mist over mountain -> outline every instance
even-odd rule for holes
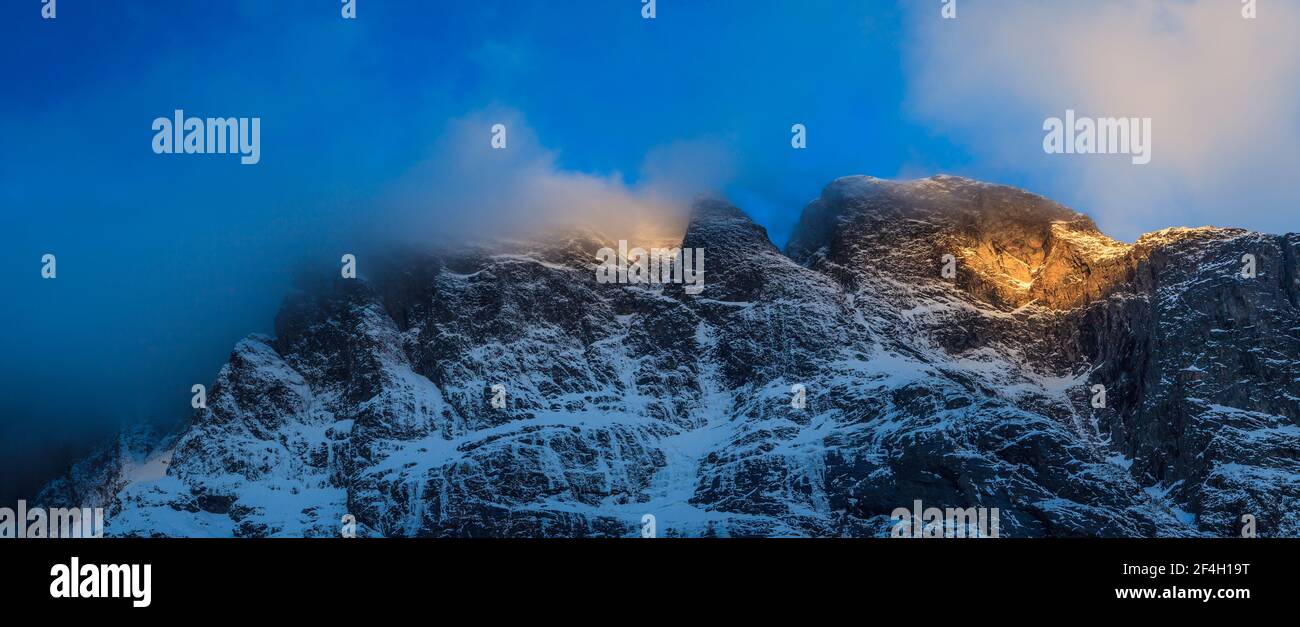
[[[1108,238],[1085,216],[1028,191],[938,175],[912,182],[850,177],[835,180],[807,208],[783,253],[742,210],[715,196],[698,200],[679,245],[705,251],[705,291],[692,296],[679,284],[603,284],[595,281],[596,253],[619,239],[592,227],[553,231],[544,237],[397,252],[369,260],[360,279],[342,279],[331,266],[285,299],[271,334],[240,340],[208,392],[207,406],[167,433],[130,429],[47,485],[38,500],[47,505],[106,506],[108,534],[135,536],[336,536],[345,515],[355,517],[359,536],[636,536],[651,514],[662,536],[888,536],[898,507],[998,508],[1002,537],[1238,535],[1246,515],[1264,536],[1300,536],[1300,237],[1221,228],[1165,229],[1128,244]]]

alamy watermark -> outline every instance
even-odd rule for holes
[[[25,500],[19,500],[16,509],[0,508],[0,538],[103,538],[104,514],[102,508],[54,508],[47,510],[40,507],[28,508]]]
[[[600,263],[595,270],[598,283],[645,284],[684,283],[686,294],[697,295],[704,290],[704,248],[652,248],[648,250],[640,247],[629,248],[627,240],[619,240],[617,250],[608,247],[602,248],[595,254]]]
[[[50,571],[51,581],[50,592],[51,598],[131,598],[134,607],[148,607],[151,603],[151,565],[127,564],[80,564],[80,558],[73,556],[67,564],[55,564]]]
[[[1049,117],[1044,121],[1042,130],[1046,131],[1043,141],[1043,150],[1049,154],[1129,154],[1134,165],[1147,165],[1152,159],[1152,118],[1099,118],[1077,117],[1075,111],[1071,109],[1066,111],[1064,120],[1057,117]]]
[[[921,500],[916,499],[911,510],[903,507],[897,508],[890,515],[895,521],[891,529],[891,537],[914,538],[995,538],[999,537],[999,508],[970,507],[966,508],[949,508],[943,509],[935,507],[924,508]]]
[[[226,118],[211,118],[185,117],[183,109],[176,109],[173,118],[159,117],[153,121],[152,130],[156,131],[152,144],[153,152],[157,154],[239,154],[241,164],[254,165],[260,162],[260,117]]]

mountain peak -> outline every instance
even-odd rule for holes
[[[754,249],[775,252],[779,252],[771,242],[766,229],[752,220],[746,213],[723,198],[710,195],[701,195],[693,202],[690,222],[682,242],[682,247],[716,249],[718,253],[727,254],[725,249],[732,248],[749,250]]]
[[[823,260],[848,268],[918,281],[941,280],[940,270],[948,254],[952,256],[957,274],[953,283],[976,298],[1007,309],[1034,303],[1058,309],[1071,308],[1098,298],[1129,275],[1132,265],[1128,257],[1130,247],[1101,233],[1090,218],[1046,198],[1013,187],[991,184],[957,176],[941,175],[899,182],[863,176],[837,178],[807,207],[786,252],[805,265]]]
[[[704,291],[600,283],[587,251],[606,236],[585,230],[548,242],[505,242],[458,253],[405,256],[370,282],[335,279],[285,300],[273,340],[255,335],[240,343],[210,389],[206,408],[163,445],[115,447],[75,467],[41,496],[43,501],[106,504],[108,535],[331,536],[344,516],[355,516],[359,536],[637,536],[648,513],[667,535],[883,535],[893,509],[921,500],[937,507],[998,507],[1004,536],[1238,535],[1241,511],[1257,514],[1263,535],[1300,535],[1289,504],[1300,500],[1294,451],[1300,339],[1282,330],[1300,327],[1295,269],[1300,240],[1203,229],[1162,230],[1131,246],[1107,238],[1084,216],[1024,191],[952,177],[896,182],[855,176],[837,180],[807,209],[792,248],[803,265],[778,253],[762,228],[724,199],[698,199],[682,247],[704,247]],[[1245,253],[1258,255],[1260,281],[1233,278]],[[1090,405],[1089,390],[1098,382],[1108,389],[1109,406]],[[946,253],[957,260],[956,277],[939,276]],[[1028,301],[1046,306],[1008,314],[1007,308]],[[1136,266],[1144,242],[1159,249]]]

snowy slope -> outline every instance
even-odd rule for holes
[[[636,536],[645,513],[656,516],[659,535],[886,536],[892,510],[921,500],[931,507],[999,507],[1002,536],[1236,535],[1241,514],[1256,515],[1260,534],[1299,536],[1300,460],[1300,299],[1296,279],[1300,239],[1222,229],[1166,230],[1127,245],[1107,238],[1084,216],[1033,194],[951,176],[902,183],[852,177],[835,181],[808,207],[785,255],[741,211],[718,199],[701,199],[681,245],[706,249],[705,293],[689,296],[680,286],[612,285],[595,282],[595,250],[613,244],[594,232],[396,257],[368,279],[323,281],[289,296],[276,320],[276,337],[250,337],[237,345],[201,410],[171,438],[141,438],[130,454],[95,454],[45,490],[43,501],[107,503],[109,535],[337,536],[343,516],[354,515],[361,536]],[[1260,277],[1247,283],[1232,276],[1247,250],[1259,257]],[[1108,388],[1107,408],[1089,406],[1094,384]],[[944,253],[958,261],[955,279],[939,275]],[[806,408],[791,406],[796,384],[807,390]],[[495,386],[504,386],[506,406],[494,408]]]

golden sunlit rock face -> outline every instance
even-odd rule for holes
[[[1076,220],[1045,223],[1008,223],[982,226],[990,229],[970,234],[967,242],[957,242],[958,258],[971,272],[968,287],[987,300],[1014,307],[1035,304],[1054,309],[1069,309],[1104,296],[1112,287],[1129,278],[1134,267],[1130,246],[1111,239],[1098,231],[1089,219],[1081,216]]]
[[[958,257],[971,273],[966,282],[966,287],[982,298],[1005,306],[1019,307],[1032,304],[1058,310],[1071,309],[1105,297],[1118,286],[1131,281],[1141,265],[1155,249],[1183,239],[1210,236],[1223,230],[1214,227],[1170,228],[1144,235],[1133,245],[1114,240],[1101,233],[1087,216],[1069,221],[1056,221],[1046,224],[1018,224],[982,225],[995,230],[969,234],[965,240],[958,235]]]
[[[1101,233],[1089,217],[1043,197],[1022,190],[942,175],[911,181],[892,181],[866,177],[846,177],[833,182],[809,208],[788,250],[799,260],[826,256],[854,266],[876,268],[882,277],[919,286],[936,278],[945,254],[956,258],[955,287],[1001,310],[1033,306],[1065,311],[1102,298],[1133,279],[1152,252],[1183,238],[1210,236],[1223,230],[1212,228],[1172,228],[1145,235],[1133,244],[1119,242]]]

